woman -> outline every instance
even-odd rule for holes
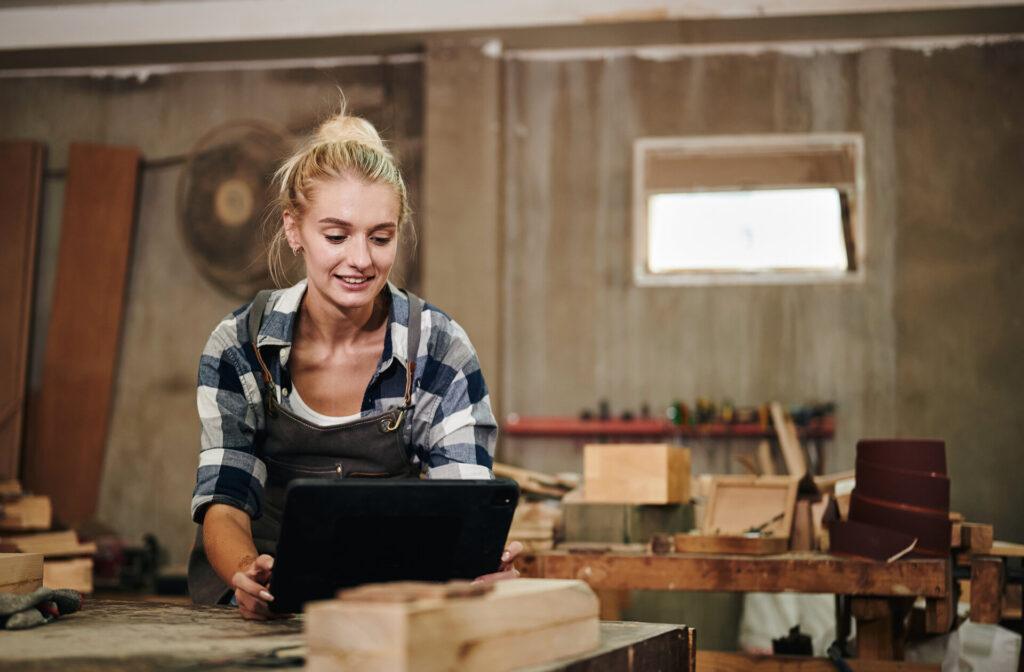
[[[221,322],[210,337],[199,363],[198,408],[202,426],[202,446],[191,515],[200,526],[189,564],[190,593],[196,603],[236,602],[243,618],[268,619],[269,585],[286,482],[298,476],[378,477],[489,478],[497,429],[475,352],[464,330],[440,310],[394,287],[388,280],[401,238],[411,235],[406,187],[393,158],[370,123],[343,111],[320,127],[317,132],[275,175],[282,223],[270,247],[271,270],[280,278],[282,245],[303,258],[307,278],[290,288],[261,294]],[[485,579],[515,576],[511,563],[522,547],[514,542],[503,554],[501,571]]]

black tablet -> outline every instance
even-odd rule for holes
[[[276,613],[297,613],[307,601],[332,598],[338,589],[366,583],[405,580],[436,581],[474,578],[497,570],[518,498],[518,485],[512,480],[407,480],[373,481],[366,479],[332,481],[299,479],[288,487],[270,589],[275,598],[270,607]]]

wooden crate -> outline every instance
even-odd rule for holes
[[[444,587],[430,584],[379,584],[380,594],[366,594],[366,586],[354,590],[352,597],[312,603],[306,609],[307,669],[316,672],[378,672],[437,672],[450,670],[498,672],[583,653],[599,646],[598,600],[589,587],[579,580],[523,579],[497,582],[491,591],[482,595],[463,597],[430,596],[430,591]]]
[[[656,504],[673,504],[687,502],[690,496],[690,452],[688,448],[669,444],[589,444],[584,447],[584,498],[587,503]]]

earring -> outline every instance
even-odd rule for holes
[[[292,247],[291,249],[293,253],[293,256],[297,256],[301,251],[301,247]]]

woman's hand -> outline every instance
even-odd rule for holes
[[[278,617],[269,611],[269,604],[275,598],[266,590],[269,583],[274,560],[272,556],[264,554],[253,558],[246,558],[241,564],[241,569],[233,575],[231,583],[235,590],[234,594],[240,613],[244,618],[254,620],[265,620]]]
[[[514,566],[514,561],[524,548],[521,542],[517,541],[513,541],[508,546],[503,553],[501,557],[501,563],[499,571],[479,577],[473,582],[490,582],[515,578],[519,577],[520,573]]]

